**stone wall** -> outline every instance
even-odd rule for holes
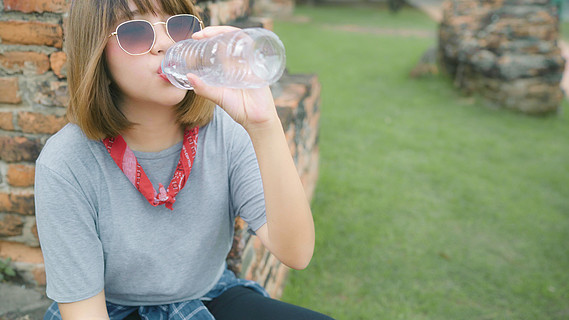
[[[43,260],[37,237],[34,213],[33,187],[34,183],[34,162],[48,137],[67,123],[64,116],[68,103],[65,62],[67,57],[62,50],[65,31],[64,23],[69,0],[5,0],[0,2],[0,259],[11,258],[19,274],[27,284],[45,285]],[[290,147],[309,198],[316,182],[318,162],[317,134],[318,130],[320,88],[316,75],[286,75],[272,87],[278,110]],[[279,298],[287,269],[263,249],[258,240],[244,232],[244,223],[238,219],[233,249],[228,259],[230,266],[242,275],[266,285],[273,297]],[[240,26],[263,26],[271,29],[271,19],[251,17],[253,0],[228,0],[224,1],[200,1],[197,5],[201,8],[206,25],[230,24]]]
[[[279,17],[287,17],[292,15],[295,5],[295,0],[255,0],[253,8],[252,14],[256,16]]]
[[[441,67],[454,77],[456,85],[467,93],[477,93],[497,105],[530,114],[542,114],[554,112],[559,108],[563,95],[560,84],[565,63],[558,45],[559,31],[556,9],[548,0],[445,0],[443,7],[443,17],[439,31],[439,55]]]

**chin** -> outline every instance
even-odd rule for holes
[[[179,103],[183,100],[187,93],[187,90],[180,89],[172,86],[172,87],[165,91],[162,96],[163,100],[163,103],[169,105],[175,105]]]

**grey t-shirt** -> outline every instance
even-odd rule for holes
[[[36,214],[39,237],[44,256],[47,278],[47,296],[58,302],[75,302],[91,297],[104,289],[108,301],[116,304],[137,306],[167,304],[201,297],[210,290],[220,277],[225,267],[225,259],[232,245],[234,218],[240,215],[254,232],[266,222],[264,197],[258,164],[248,133],[217,106],[212,121],[199,131],[197,152],[189,178],[185,186],[176,197],[173,212],[162,205],[154,208],[135,188],[114,162],[101,142],[88,139],[76,125],[69,124],[48,140],[36,163]],[[155,187],[160,183],[168,186],[178,160],[181,143],[157,153],[136,152],[139,162]]]

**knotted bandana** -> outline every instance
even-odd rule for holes
[[[160,183],[158,192],[156,192],[151,182],[138,162],[133,152],[128,146],[122,136],[118,136],[104,139],[102,141],[114,161],[127,177],[134,186],[147,200],[151,205],[156,206],[164,204],[168,209],[173,210],[173,206],[176,196],[185,185],[190,174],[197,150],[197,144],[199,127],[184,130],[183,146],[180,154],[180,158],[172,179],[167,189]]]

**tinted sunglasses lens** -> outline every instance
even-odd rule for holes
[[[143,21],[130,21],[123,24],[117,29],[117,36],[119,43],[124,50],[131,54],[139,54],[144,53],[150,50],[154,41],[154,31],[150,23]]]
[[[176,42],[191,38],[192,34],[201,30],[201,26],[198,19],[196,17],[188,15],[176,15],[168,19],[167,25],[167,29],[169,34],[172,39]]]

